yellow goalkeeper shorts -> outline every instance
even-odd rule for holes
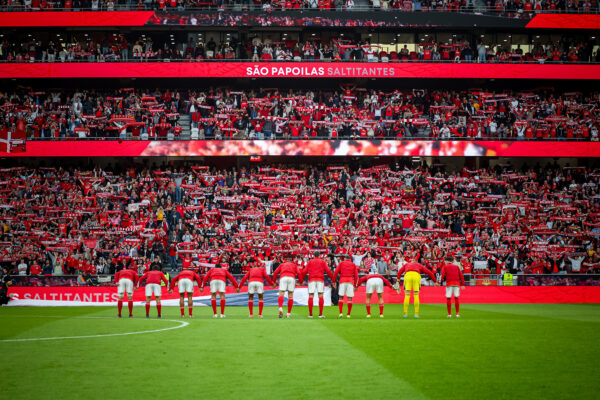
[[[405,291],[409,292],[410,291],[418,292],[420,288],[421,282],[421,277],[419,273],[414,271],[410,271],[405,274],[404,279],[404,287]]]

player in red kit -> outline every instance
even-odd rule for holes
[[[286,318],[290,317],[293,304],[293,294],[295,287],[295,279],[302,274],[295,262],[286,261],[279,266],[273,273],[273,282],[275,282],[279,274],[280,276],[278,301],[279,311],[279,318],[283,318],[283,305],[285,292],[288,292],[288,304]]]
[[[221,264],[217,264],[215,267],[211,268],[204,278],[201,288],[210,280],[211,303],[214,315],[213,318],[218,318],[216,302],[216,295],[219,294],[220,298],[220,317],[225,318],[224,312],[226,303],[225,296],[226,280],[229,279],[233,286],[238,290],[238,285],[234,277],[227,271],[221,267]]]
[[[241,288],[247,280],[248,282],[248,292],[249,298],[248,305],[250,313],[248,317],[253,318],[253,299],[255,291],[258,295],[259,301],[259,312],[258,317],[261,318],[263,317],[262,313],[264,304],[263,298],[264,288],[264,281],[266,281],[268,285],[274,287],[274,283],[268,275],[265,267],[252,267],[242,279],[239,285]]]
[[[299,284],[302,284],[306,276],[308,276],[308,285],[309,301],[308,299],[309,318],[313,317],[314,294],[318,292],[319,310],[319,318],[324,318],[323,314],[324,300],[323,296],[324,290],[324,278],[326,273],[333,283],[333,274],[325,261],[319,257],[319,253],[315,251],[314,258],[308,261],[308,262],[302,276],[299,279]]]
[[[123,303],[124,294],[127,293],[128,298],[129,318],[133,317],[132,313],[133,309],[133,293],[134,285],[137,284],[139,278],[137,274],[132,270],[130,270],[124,267],[115,274],[114,280],[118,287],[118,294],[119,298],[118,303],[118,317],[121,318],[121,314]]]
[[[339,306],[339,318],[343,318],[343,299],[345,295],[347,299],[347,318],[350,318],[352,306],[352,299],[354,295],[354,289],[357,285],[358,279],[358,268],[354,263],[348,260],[342,260],[337,266],[333,275],[333,281],[335,282],[339,274],[340,278],[340,282],[338,291],[339,297],[338,308]],[[347,254],[346,257],[350,257]]]
[[[459,266],[453,263],[453,257],[446,257],[446,264],[443,265],[441,273],[440,284],[445,278],[446,282],[446,294],[447,304],[448,318],[452,317],[451,308],[452,310],[452,295],[454,295],[455,308],[456,318],[460,318],[459,310],[460,306],[459,301],[460,289],[465,289],[465,283],[463,274]]]
[[[367,318],[371,318],[371,307],[370,302],[373,292],[376,292],[378,297],[379,302],[380,318],[383,318],[384,304],[383,298],[384,284],[393,289],[392,284],[385,278],[379,274],[369,274],[359,279],[356,286],[357,290],[362,283],[366,282],[366,302]]]
[[[155,297],[158,316],[158,318],[161,318],[161,305],[160,300],[162,292],[161,289],[161,282],[164,282],[165,285],[169,285],[165,275],[160,271],[160,264],[155,264],[151,266],[151,271],[146,272],[138,281],[138,287],[141,282],[145,280],[146,282],[145,288],[146,302],[145,309],[146,307],[146,318],[149,318],[149,314],[152,295]]]
[[[193,299],[194,281],[198,282],[199,289],[202,290],[202,279],[197,273],[189,269],[183,269],[172,281],[168,292],[171,293],[177,283],[180,296],[180,307],[181,317],[185,317],[185,306],[184,308],[186,294],[188,299],[188,309],[189,317],[192,318],[193,308]]]
[[[410,302],[410,297],[412,292],[414,298],[415,318],[419,318],[420,301],[419,294],[421,282],[421,273],[426,273],[432,280],[436,286],[438,285],[435,276],[431,271],[421,264],[416,262],[407,262],[398,272],[397,277],[398,283],[402,275],[405,274],[404,279],[405,298],[404,301],[404,318],[407,318],[407,315]]]

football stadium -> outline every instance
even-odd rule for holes
[[[0,352],[4,366],[0,380],[0,399],[135,399],[139,398],[304,399],[596,399],[600,396],[600,146],[600,8],[595,0],[0,0]]]

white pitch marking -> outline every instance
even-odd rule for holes
[[[162,319],[159,321],[166,321],[179,323],[180,325],[172,327],[159,329],[131,332],[118,333],[106,334],[94,335],[76,336],[58,337],[36,338],[7,339],[0,340],[0,342],[17,342],[38,341],[55,340],[74,339],[89,338],[106,337],[119,336],[134,335],[148,333],[154,333],[182,328],[188,326],[190,322],[183,321]],[[74,319],[108,319],[106,318],[114,319],[109,317],[74,317]]]

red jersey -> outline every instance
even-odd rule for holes
[[[280,278],[287,277],[291,277],[295,279],[297,276],[301,276],[301,273],[298,268],[298,265],[292,262],[283,262],[273,273],[273,281],[277,280],[277,275],[280,274]]]
[[[412,271],[416,272],[420,274],[422,273],[426,273],[433,281],[436,281],[435,275],[427,268],[421,264],[416,262],[410,262],[406,264],[398,271],[397,277],[399,280],[403,273]]]
[[[199,287],[201,288],[203,287],[202,282],[202,278],[195,272],[191,270],[183,270],[171,281],[170,290],[173,290],[175,286],[180,279],[189,279],[197,282]]]
[[[302,277],[299,279],[302,283],[308,274],[309,281],[319,281],[323,283],[325,272],[333,282],[333,275],[326,262],[320,258],[314,258],[309,260],[304,271]]]
[[[462,263],[465,275],[466,274],[471,274],[472,270],[472,263],[467,260],[463,261]]]
[[[133,270],[125,269],[119,271],[115,274],[114,279],[115,283],[118,283],[120,279],[128,279],[132,280],[134,284],[137,284],[139,277]]]
[[[384,284],[393,289],[393,287],[391,283],[386,278],[379,274],[368,274],[370,275],[366,275],[359,279],[356,285],[358,288],[358,286],[372,278],[380,278],[383,280]]]
[[[345,261],[340,262],[335,270],[333,275],[332,282],[336,280],[338,273],[340,276],[340,283],[351,283],[356,286],[358,279],[358,267],[352,262],[347,260],[343,260]]]
[[[220,268],[211,268],[205,276],[202,283],[202,287],[209,281],[216,280],[220,280],[226,283],[228,278],[235,288],[238,288],[238,285],[234,277],[229,272],[224,269]]]
[[[143,274],[143,276],[139,278],[139,282],[143,281],[145,279],[146,281],[146,285],[151,284],[160,284],[162,280],[165,284],[165,285],[169,285],[165,275],[160,271],[149,271]]]
[[[465,235],[465,243],[468,245],[473,245],[474,241],[474,233],[472,232],[466,232]]]
[[[464,286],[465,283],[463,274],[459,266],[455,264],[451,263],[443,264],[440,281],[446,280],[446,286]]]
[[[265,279],[268,285],[273,286],[274,284],[273,282],[266,272],[266,267],[252,267],[246,274],[242,279],[239,285],[241,287],[247,280],[250,282],[258,282],[263,283]]]

